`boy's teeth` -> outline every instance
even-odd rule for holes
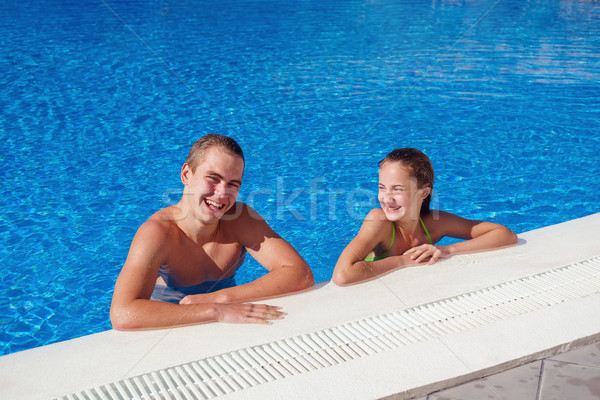
[[[206,203],[209,205],[211,205],[218,208],[221,208],[223,205],[210,200],[206,200]]]

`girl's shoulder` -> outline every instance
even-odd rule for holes
[[[382,241],[386,237],[385,233],[388,232],[391,234],[391,227],[393,223],[387,219],[383,210],[375,208],[370,211],[365,218],[362,224],[360,231],[361,233],[366,234],[371,237],[375,237]]]
[[[440,238],[445,236],[456,237],[464,237],[478,221],[470,220],[451,213],[438,210],[431,210],[431,212],[422,217],[423,222],[429,231],[432,237]]]
[[[375,224],[375,225],[392,224],[390,223],[392,222],[387,219],[385,214],[382,209],[378,208],[373,208],[367,215],[364,220],[364,223]]]
[[[359,246],[363,247],[369,251],[376,249],[389,243],[393,228],[392,230],[393,223],[387,219],[382,209],[376,209],[371,210],[366,216],[358,233],[352,241],[356,243],[363,243]],[[384,249],[378,252],[383,253]]]
[[[452,213],[451,213],[439,210],[432,209],[429,213],[424,216],[422,216],[422,218],[425,223],[428,222],[442,222],[450,220],[459,219],[464,219]]]
[[[452,224],[459,217],[454,214],[447,212],[439,210],[432,210],[427,214],[421,217],[421,218],[426,227],[431,231],[435,231],[439,228],[442,229],[449,224]]]

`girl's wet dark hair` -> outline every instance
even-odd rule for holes
[[[401,162],[404,166],[408,168],[410,174],[417,179],[417,184],[419,189],[426,187],[430,187],[430,193],[424,200],[420,211],[420,215],[425,215],[430,213],[430,204],[433,191],[434,177],[434,172],[431,161],[429,159],[424,153],[419,150],[412,148],[401,148],[393,150],[384,159],[379,162],[380,167],[387,162]]]
[[[195,142],[190,151],[186,160],[192,172],[194,172],[196,168],[202,161],[206,150],[212,146],[217,146],[224,150],[229,154],[240,157],[245,161],[243,151],[237,142],[232,138],[223,135],[215,134],[207,134]]]

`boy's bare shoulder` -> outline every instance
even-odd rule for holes
[[[170,234],[173,230],[177,228],[176,222],[177,214],[177,210],[172,209],[172,207],[168,207],[158,211],[148,218],[140,227],[140,231],[144,231],[150,234],[162,236],[166,236]]]
[[[246,225],[253,222],[264,222],[264,220],[259,213],[255,211],[252,207],[242,202],[236,202],[232,208],[221,218],[222,221],[234,224],[240,224]]]
[[[221,219],[220,223],[223,235],[230,240],[240,243],[245,246],[249,243],[255,242],[258,238],[279,237],[270,227],[267,221],[256,211],[250,206],[241,202],[237,202]]]

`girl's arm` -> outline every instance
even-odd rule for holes
[[[382,260],[372,261],[364,261],[368,254],[380,243],[387,247],[391,239],[391,223],[385,219],[385,216],[380,209],[374,209],[368,215],[362,225],[360,230],[356,236],[346,247],[340,256],[333,271],[332,281],[340,286],[348,285],[372,279],[375,277],[405,266],[419,264],[407,256],[394,256],[388,257]]]
[[[502,225],[485,221],[469,220],[450,213],[440,211],[438,219],[428,218],[426,224],[430,229],[432,236],[439,239],[444,236],[458,238],[467,240],[446,246],[439,246],[424,244],[410,249],[403,254],[415,261],[432,263],[440,259],[456,254],[467,253],[495,249],[516,244],[518,240],[516,234],[506,227]]]

